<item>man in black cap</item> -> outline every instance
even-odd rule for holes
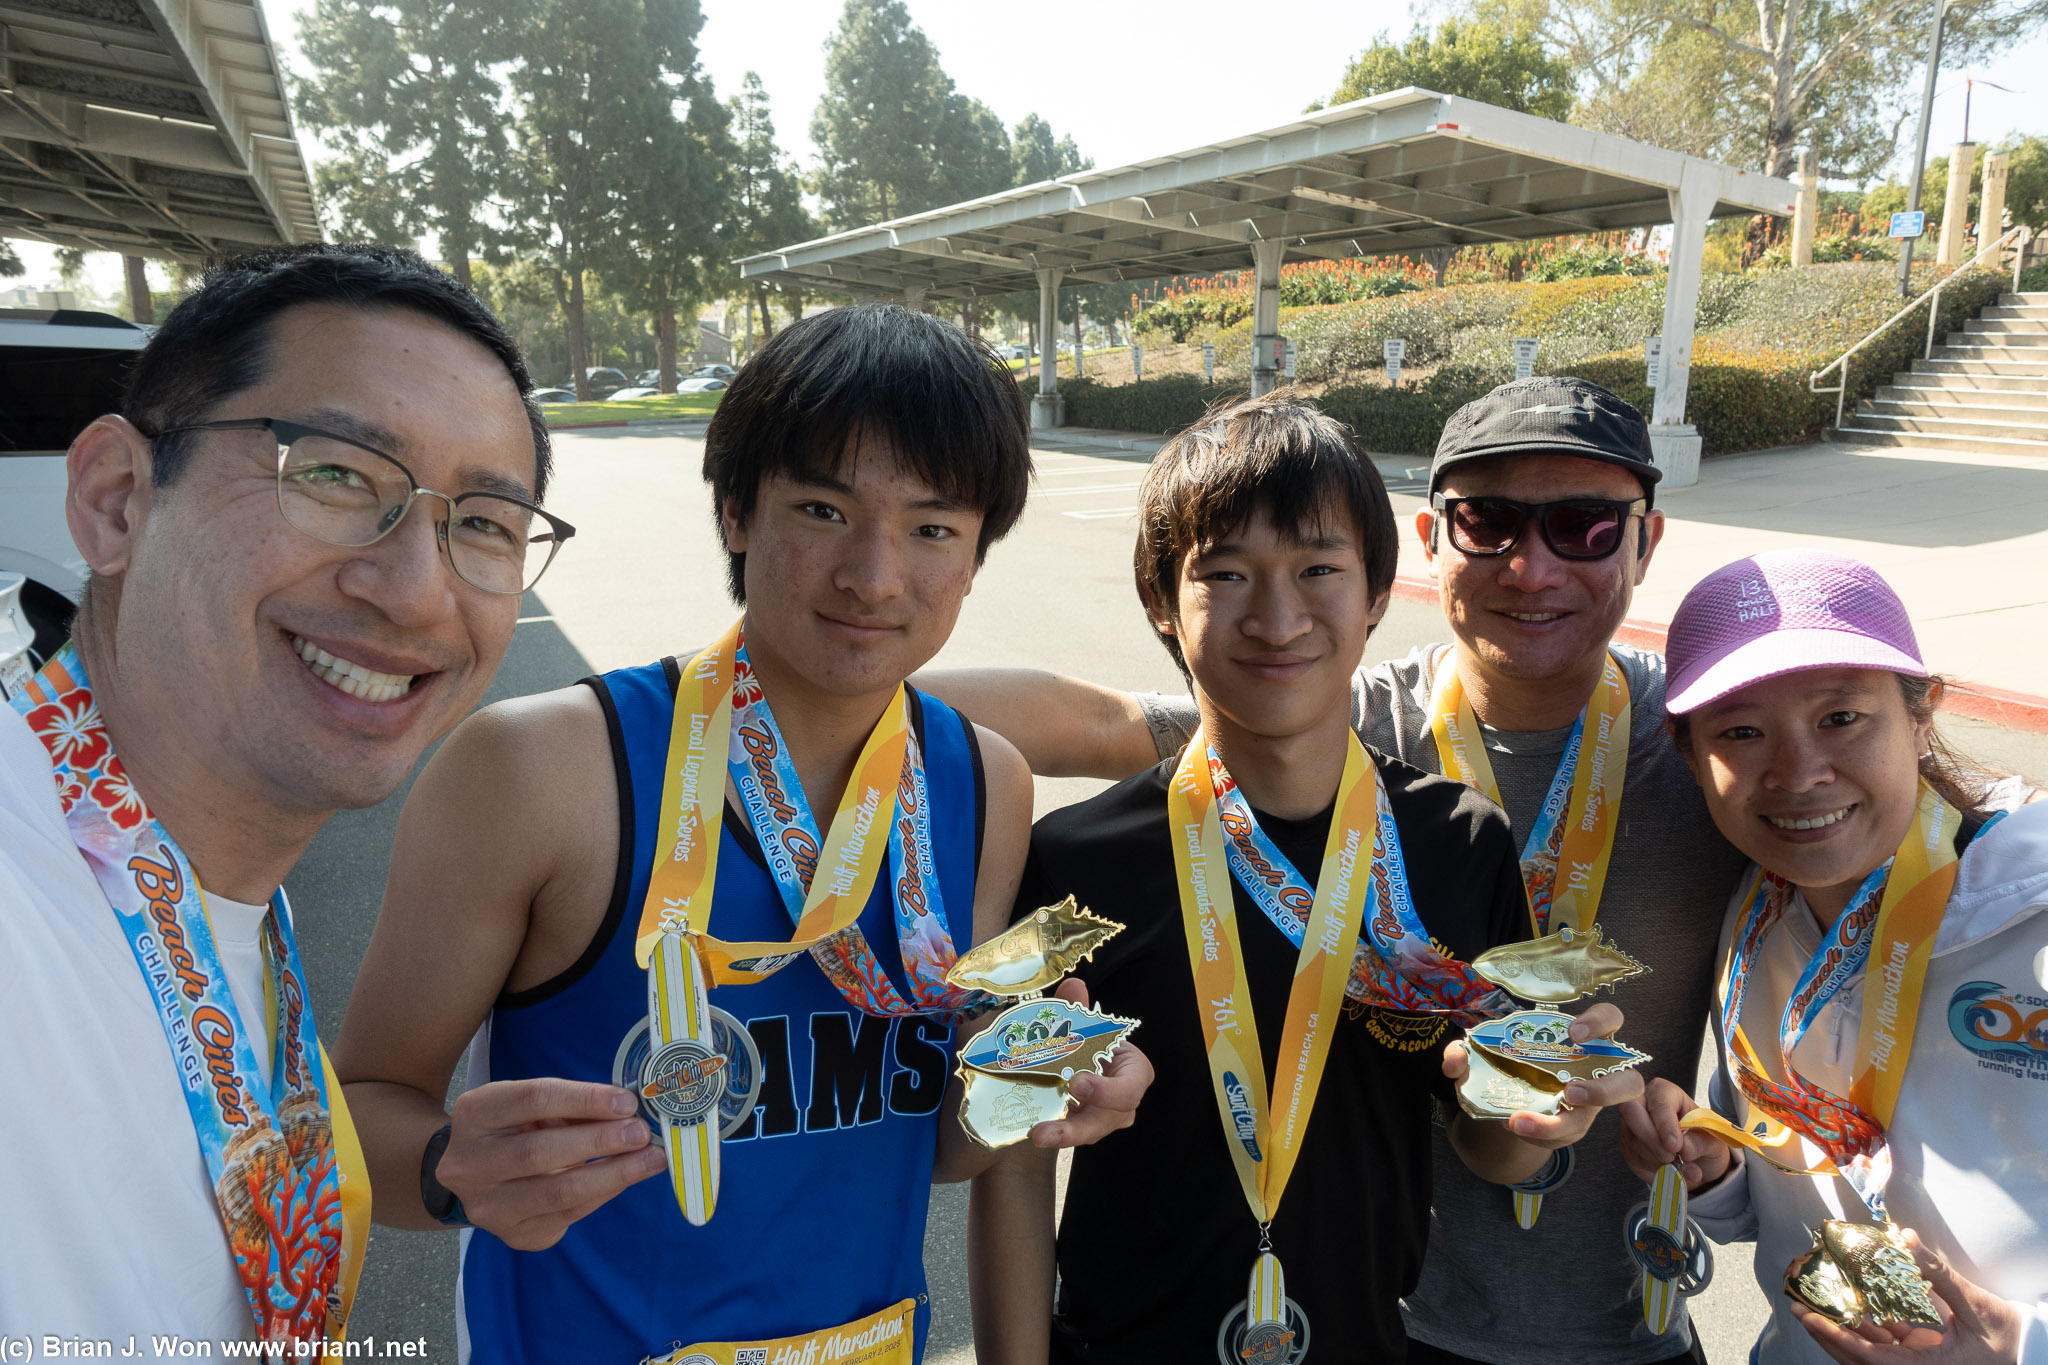
[[[1665,729],[1663,658],[1613,642],[1665,529],[1642,415],[1609,391],[1577,378],[1545,377],[1512,382],[1463,407],[1448,421],[1431,468],[1429,506],[1414,521],[1453,639],[1359,671],[1354,690],[1354,727],[1371,747],[1420,767],[1464,778],[1494,797],[1510,815],[1539,932],[1593,923],[1654,973],[1619,988],[1628,1043],[1653,1055],[1644,1075],[1695,1078],[1725,897],[1744,860],[1714,831],[1695,784]],[[1468,1175],[1439,1132],[1429,1249],[1418,1288],[1404,1302],[1410,1362],[1484,1361],[1494,1365],[1630,1365],[1703,1356],[1681,1312],[1662,1336],[1646,1325],[1622,1221],[1646,1191],[1621,1160],[1614,1117],[1604,1115],[1582,1141],[1513,1196]],[[1014,741],[1039,774],[1123,777],[1177,751],[1198,720],[1189,698],[1127,694],[1048,674],[1013,670],[964,670],[919,678],[919,683]]]

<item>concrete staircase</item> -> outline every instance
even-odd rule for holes
[[[1915,360],[1911,371],[1894,374],[1894,383],[1879,388],[1874,397],[1861,403],[1828,437],[1846,442],[1926,447],[1983,453],[2048,455],[2048,292],[2007,293],[1959,332],[1951,332],[1931,359]]]

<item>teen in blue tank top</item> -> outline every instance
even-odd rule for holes
[[[678,664],[666,661],[488,708],[463,725],[422,774],[402,819],[386,900],[335,1055],[377,1188],[377,1220],[406,1228],[470,1225],[461,1284],[464,1354],[495,1361],[641,1361],[686,1345],[762,1341],[825,1331],[916,1300],[912,1339],[881,1360],[916,1361],[924,1343],[922,1235],[932,1179],[1036,1180],[1025,1163],[974,1147],[958,1128],[953,1029],[930,1014],[863,1014],[807,954],[758,984],[715,987],[710,1001],[740,1021],[759,1054],[760,1094],[723,1149],[717,1212],[703,1228],[684,1222],[634,1092],[648,993],[633,945],[656,851]],[[785,329],[734,380],[706,437],[706,463],[743,619],[746,656],[793,766],[794,796],[827,828],[857,754],[902,681],[943,645],[984,552],[1020,515],[1031,471],[1021,401],[1004,367],[956,327],[898,307],[864,306],[826,312]],[[1005,927],[1028,839],[1032,786],[1016,750],[933,699],[910,693],[908,708],[927,783],[935,887],[945,931],[959,952]],[[740,802],[727,799],[708,932],[727,941],[790,940],[794,924]],[[1103,1077],[1078,1078],[1076,1112],[1031,1134],[1040,1147],[1092,1142],[1125,1125],[1151,1074],[1141,1054],[1126,1046]],[[857,924],[897,996],[912,996],[896,943],[894,854]],[[1045,1323],[990,1320],[981,1360],[1044,1360]],[[442,1104],[454,1066],[481,1024],[466,1091],[449,1111]],[[984,1254],[977,1271],[1049,1276],[1050,1265],[1007,1266]]]

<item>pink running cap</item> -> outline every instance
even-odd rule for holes
[[[1666,645],[1668,712],[1687,713],[1758,681],[1797,671],[1839,667],[1878,669],[1917,676],[1927,674],[1905,606],[1882,577],[1869,565],[1844,555],[1811,548],[1773,551],[1739,560],[1711,573],[1687,593],[1673,618]]]

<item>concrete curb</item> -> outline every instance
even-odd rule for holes
[[[1950,677],[1942,705],[1946,712],[2026,732],[2048,734],[2048,698],[1973,683]],[[1623,644],[1660,652],[1666,647],[1668,625],[1631,618],[1618,627],[1615,638]],[[1434,605],[1439,601],[1439,592],[1434,581],[1409,577],[1396,577],[1391,594],[1401,600]]]

